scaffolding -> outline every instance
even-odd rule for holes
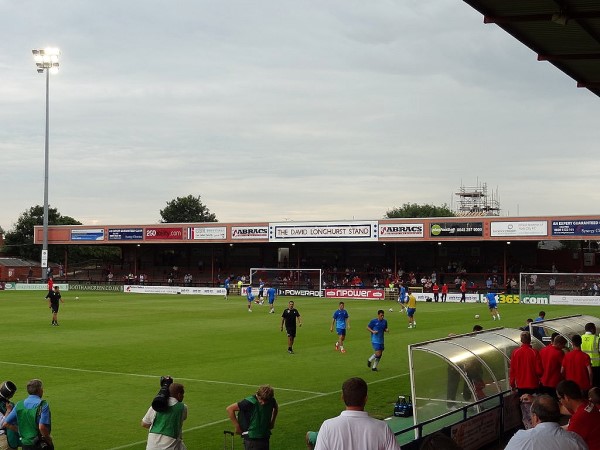
[[[461,184],[459,191],[455,193],[457,199],[455,211],[458,216],[500,216],[500,204],[498,198],[498,191],[494,192],[488,193],[487,183],[481,183],[478,181],[476,187],[468,187]]]

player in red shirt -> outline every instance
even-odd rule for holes
[[[574,381],[568,380],[563,380],[557,385],[556,392],[562,406],[567,409],[571,416],[567,429],[578,434],[584,439],[590,450],[600,450],[600,411],[596,408],[594,404],[582,396],[581,389]]]
[[[516,389],[519,395],[536,393],[539,387],[539,380],[543,372],[543,370],[539,352],[531,346],[531,335],[528,331],[521,332],[520,338],[522,345],[513,351],[510,362],[509,381],[512,389]]]
[[[562,364],[561,372],[565,380],[573,380],[587,395],[587,391],[592,387],[592,377],[591,360],[589,356],[581,350],[581,346],[582,340],[580,335],[576,334],[572,338],[573,349],[565,355]]]
[[[466,298],[467,286],[466,280],[463,279],[461,282],[460,288],[461,296],[460,302],[466,302]]]
[[[437,302],[439,301],[439,287],[437,283],[438,282],[434,282],[432,286],[432,290],[434,297],[434,301]]]
[[[565,338],[557,333],[553,336],[552,343],[539,351],[543,369],[543,373],[540,380],[541,384],[540,392],[555,397],[556,395],[556,387],[562,379],[561,369],[564,356],[563,350],[565,347],[567,342]]]
[[[441,294],[442,292],[441,300],[442,302],[446,302],[447,300],[448,289],[448,285],[445,283],[444,283],[441,288]]]

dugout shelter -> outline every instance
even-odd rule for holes
[[[465,418],[478,414],[487,409],[499,406],[499,395],[503,393],[510,396],[509,375],[510,358],[513,351],[520,346],[520,329],[496,328],[479,332],[460,335],[409,345],[409,365],[415,425],[446,414],[454,410],[465,409]],[[423,429],[423,435],[431,434],[447,424],[443,420],[432,422],[432,429]],[[539,350],[543,348],[543,343],[532,336],[532,346]],[[449,421],[455,418],[448,417]]]
[[[542,339],[545,345],[549,344],[552,333],[556,332],[563,336],[567,341],[569,347],[572,347],[572,336],[576,334],[581,335],[585,334],[585,324],[590,322],[595,324],[597,329],[600,329],[600,318],[588,315],[575,315],[568,316],[536,322],[529,323],[531,335]]]

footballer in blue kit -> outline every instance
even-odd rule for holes
[[[259,303],[262,305],[264,301],[264,290],[265,284],[263,280],[261,279],[259,279],[259,285],[258,292],[257,303]]]
[[[496,319],[500,320],[500,315],[497,308],[497,294],[493,292],[489,292],[486,296],[486,302],[487,300],[489,310],[492,316],[493,320],[497,320]]]
[[[384,333],[389,332],[387,320],[384,319],[384,310],[378,310],[377,314],[377,318],[371,320],[368,325],[367,328],[371,335],[371,341],[374,352],[372,356],[368,359],[367,366],[373,369],[371,371],[378,371],[377,367],[380,361],[384,347]]]
[[[346,334],[346,330],[350,327],[349,322],[349,315],[345,308],[344,302],[340,302],[338,308],[334,313],[332,322],[330,327],[330,331],[333,332],[333,328],[335,324],[335,326],[338,339],[335,344],[335,350],[345,354],[344,342]]]
[[[273,287],[269,287],[267,290],[267,296],[270,309],[269,313],[274,313],[274,303],[276,296],[276,289]]]
[[[230,292],[230,284],[231,280],[230,277],[227,277],[224,282],[225,294],[224,298],[227,300]]]
[[[399,288],[398,302],[400,306],[400,312],[402,312],[406,310],[405,304],[407,300],[407,293],[406,288],[403,284],[399,284]]]
[[[248,286],[246,290],[247,299],[248,303],[248,312],[252,312],[252,303],[255,297],[254,296],[252,293],[252,287],[250,286]]]

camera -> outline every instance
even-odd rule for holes
[[[151,405],[154,410],[158,412],[165,412],[168,408],[169,391],[169,387],[173,382],[173,378],[169,376],[161,376],[160,381],[160,389],[158,393],[153,400]]]
[[[0,400],[3,401],[8,402],[13,396],[17,389],[16,385],[11,381],[4,381],[0,386]]]

